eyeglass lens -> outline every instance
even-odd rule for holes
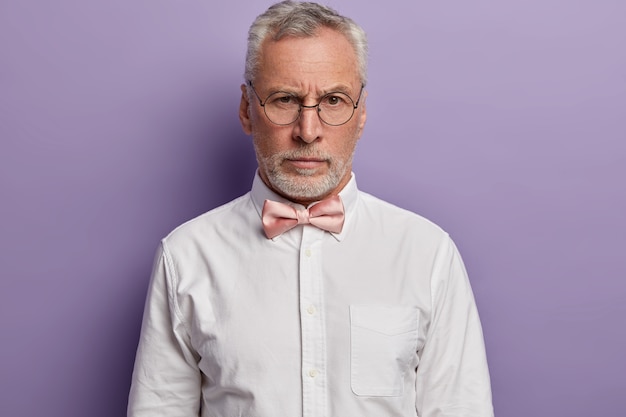
[[[322,121],[329,125],[338,126],[346,123],[352,118],[355,108],[353,100],[346,94],[339,92],[330,93],[322,97],[318,104],[314,106],[304,106],[301,101],[297,96],[283,92],[275,92],[268,97],[263,104],[266,115],[271,122],[281,125],[287,125],[296,121],[299,117],[302,109],[316,108],[318,115]]]

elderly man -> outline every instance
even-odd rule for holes
[[[486,417],[492,415],[490,384],[479,318],[462,260],[448,235],[429,221],[358,190],[351,168],[354,149],[366,123],[366,41],[364,31],[351,20],[315,3],[286,2],[276,4],[256,19],[250,30],[245,75],[239,114],[244,131],[252,136],[259,167],[249,193],[182,225],[164,239],[158,252],[148,295],[129,402],[129,416],[278,417],[377,417],[408,416]]]

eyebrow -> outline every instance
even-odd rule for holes
[[[319,92],[316,98],[320,98],[330,93],[336,92],[340,92],[350,96],[351,92],[351,88],[346,84],[336,84]],[[287,87],[278,87],[269,89],[269,94],[273,94],[279,92],[283,92],[291,94],[301,99],[306,96],[301,94],[295,88]]]

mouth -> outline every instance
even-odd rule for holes
[[[324,159],[312,157],[299,157],[297,158],[292,158],[286,159],[287,163],[298,169],[316,169],[321,167],[325,165],[327,161]]]

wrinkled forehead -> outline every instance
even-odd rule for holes
[[[261,46],[257,76],[259,83],[270,81],[282,80],[291,82],[298,81],[304,82],[308,80],[312,82],[360,84],[356,54],[352,45],[345,35],[333,29],[322,28],[312,36],[284,36],[277,40],[267,37]]]

